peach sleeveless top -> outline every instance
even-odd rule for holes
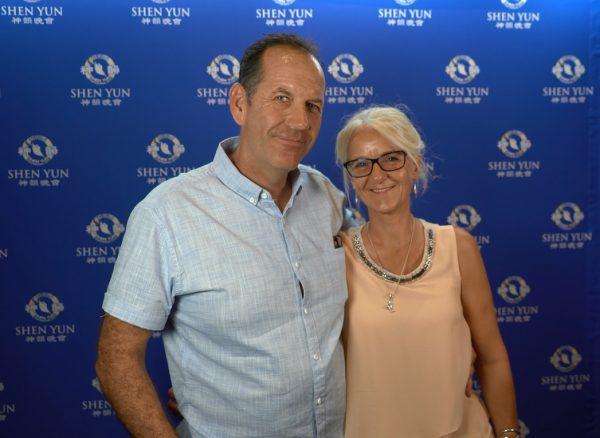
[[[347,404],[345,431],[345,438],[385,438],[494,437],[487,414],[477,396],[466,397],[464,393],[470,371],[471,353],[470,330],[464,317],[461,302],[461,283],[454,230],[451,226],[439,226],[423,221],[425,236],[425,248],[420,266],[408,275],[397,276],[380,267],[364,250],[359,228],[353,228],[342,235],[346,259],[348,295],[343,336],[346,358]],[[399,282],[393,302],[396,310],[391,314],[386,308],[386,296]]]

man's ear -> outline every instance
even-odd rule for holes
[[[246,91],[243,86],[239,83],[235,83],[231,88],[229,92],[230,103],[229,105],[231,114],[235,122],[240,126],[244,125],[247,113],[247,108],[249,103]]]

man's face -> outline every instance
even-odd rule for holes
[[[246,161],[253,161],[243,163],[263,173],[273,174],[282,171],[288,172],[295,169],[314,144],[321,125],[325,83],[323,73],[317,62],[306,52],[286,46],[275,46],[266,50],[261,58],[262,78],[250,99],[239,85],[243,97],[239,102],[241,110],[234,118],[241,127],[241,135],[240,148],[246,148],[240,155]]]

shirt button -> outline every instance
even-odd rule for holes
[[[295,262],[294,265],[297,269],[298,268],[300,267],[300,263],[299,262]]]
[[[304,313],[304,314],[308,314],[308,309],[306,308],[303,309]]]
[[[320,357],[318,353],[316,353],[313,355],[313,359],[316,361],[318,361]]]
[[[322,404],[322,400],[319,396],[319,398],[317,398],[316,403],[317,405],[321,405]]]
[[[266,199],[268,197],[267,193],[262,192],[264,193],[261,194],[261,198],[264,199]]]
[[[255,202],[255,198],[254,197],[250,197],[249,200],[252,204],[253,203]]]

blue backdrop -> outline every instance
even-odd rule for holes
[[[130,211],[141,198],[160,182],[211,160],[218,141],[237,132],[227,107],[227,89],[236,80],[243,48],[267,32],[295,32],[318,43],[328,82],[323,128],[318,140],[305,162],[320,169],[341,187],[341,172],[334,164],[333,143],[344,116],[367,104],[408,104],[429,148],[430,167],[437,177],[415,206],[418,215],[434,222],[452,223],[470,230],[481,246],[497,308],[498,320],[512,360],[524,437],[600,436],[600,246],[598,238],[600,139],[600,0],[545,0],[251,0],[125,0],[115,1],[0,0],[0,125],[3,133],[0,151],[0,186],[3,200],[0,218],[0,436],[126,436],[98,388],[93,368],[102,300]],[[169,384],[159,332],[149,346],[148,366],[162,396]]]

